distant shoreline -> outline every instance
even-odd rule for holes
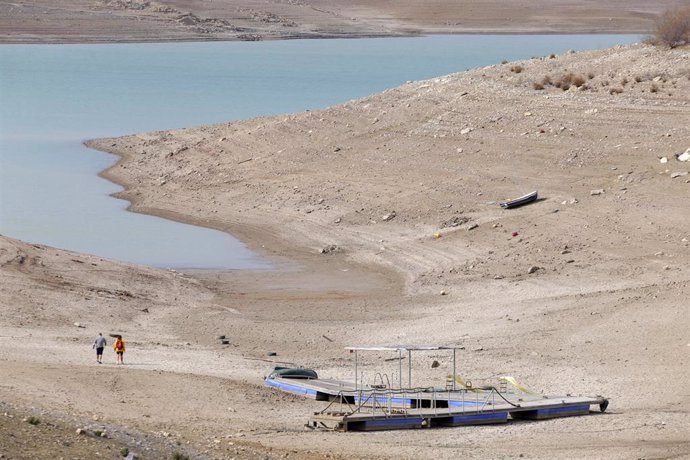
[[[543,35],[547,36],[566,35],[634,35],[647,36],[650,32],[628,31],[590,31],[586,30],[580,31],[572,31],[534,30],[530,31],[508,30],[472,30],[456,32],[435,32],[412,34],[380,34],[362,35],[358,34],[334,35],[329,34],[280,37],[269,37],[256,40],[247,40],[227,38],[173,38],[144,40],[140,39],[110,39],[98,40],[94,39],[84,40],[49,39],[43,38],[37,39],[17,40],[0,37],[0,45],[57,45],[122,44],[167,43],[233,42],[250,42],[273,41],[304,40],[330,40],[345,39],[350,40],[379,38],[383,39],[390,38],[416,38],[433,36],[492,35],[498,36],[513,35]]]
[[[182,0],[157,2],[144,0],[79,2],[75,0],[27,0],[20,3],[6,3],[0,7],[0,44],[64,44],[290,40],[315,39],[409,37],[432,35],[496,35],[649,34],[654,30],[657,19],[666,11],[678,5],[679,0],[661,0],[652,3],[639,0],[620,1],[594,5],[585,1],[563,4],[542,0],[527,0],[518,4],[496,0],[467,0],[463,2],[436,0],[430,5],[422,7],[412,0],[400,0],[395,2],[326,0],[301,0],[294,2],[217,0],[213,2]]]

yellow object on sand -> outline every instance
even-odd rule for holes
[[[510,376],[504,376],[500,378],[510,384],[521,392],[529,394],[533,394],[533,392],[521,385],[516,381],[514,377]]]
[[[481,391],[481,389],[477,389],[472,386],[471,382],[465,382],[460,376],[456,375],[455,376],[455,381],[458,386],[462,389],[469,391],[477,392]],[[447,376],[452,379],[454,377],[451,375]]]
[[[533,394],[535,393],[518,383],[514,377],[510,376],[504,376],[499,378],[500,380],[509,384],[518,390],[524,393],[529,394]],[[467,382],[461,377],[455,374],[455,381],[458,386],[462,389],[469,391],[473,391],[477,392],[482,390],[473,387],[471,382]],[[451,374],[446,377],[451,380],[454,378]]]

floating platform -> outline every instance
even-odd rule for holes
[[[586,415],[592,411],[592,406],[598,406],[598,411],[605,412],[609,401],[604,397],[560,396],[547,396],[535,394],[501,392],[495,388],[448,390],[431,388],[405,389],[356,388],[353,383],[331,379],[297,379],[274,377],[265,379],[266,385],[291,393],[322,401],[331,401],[329,407],[323,411],[315,413],[309,418],[307,426],[311,428],[322,428],[345,431],[369,431],[399,429],[410,429],[505,423],[511,420],[539,420],[562,417]]]
[[[561,417],[588,415],[592,410],[592,406],[598,406],[599,412],[604,412],[610,403],[602,396],[548,396],[532,392],[518,383],[513,377],[505,376],[499,379],[499,388],[492,386],[473,387],[471,383],[463,381],[456,373],[456,353],[459,347],[394,345],[390,346],[360,347],[345,347],[354,357],[354,378],[352,382],[319,378],[317,373],[311,369],[278,367],[264,380],[265,384],[277,389],[317,400],[330,402],[324,410],[314,413],[309,419],[306,426],[313,429],[320,428],[345,431],[368,431],[402,429],[411,429],[505,423],[511,420],[540,420]],[[443,350],[452,351],[452,373],[447,375],[444,387],[419,387],[412,384],[412,352],[427,351],[439,352]],[[358,369],[358,352],[392,352],[397,354],[398,371],[392,385],[386,374],[376,373],[373,384],[365,384]],[[403,370],[403,354],[407,360],[407,375],[405,380]]]

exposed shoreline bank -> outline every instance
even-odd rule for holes
[[[534,458],[627,458],[689,455],[690,402],[667,382],[686,381],[690,245],[689,166],[674,156],[690,147],[690,54],[687,49],[666,50],[634,45],[499,64],[405,85],[323,110],[90,141],[87,146],[119,155],[118,162],[101,175],[127,188],[119,196],[130,201],[132,209],[228,231],[287,269],[273,272],[179,273],[129,265],[0,238],[1,273],[0,368],[7,375],[0,396],[22,404],[133,427],[209,458],[256,457],[324,458],[338,451],[343,458],[420,458],[457,458],[529,457]],[[512,375],[530,388],[552,394],[601,394],[612,399],[605,415],[511,425],[381,433],[366,435],[302,431],[306,416],[325,405],[269,390],[260,382],[273,363],[293,363],[317,369],[322,376],[349,378],[352,364],[343,347],[394,343],[455,344],[463,346],[459,375],[477,382],[498,375]],[[91,336],[101,330],[126,333],[130,367],[89,366]],[[536,188],[544,199],[516,210],[502,210],[497,202]],[[420,376],[442,383],[447,355],[420,360]],[[113,385],[95,397],[91,389],[105,379]],[[361,365],[371,375],[382,370],[367,362]],[[60,381],[60,393],[44,382]],[[231,345],[221,345],[219,335],[230,337]],[[486,445],[487,437],[503,440]]]

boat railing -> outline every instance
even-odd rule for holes
[[[408,415],[411,409],[417,410],[424,409],[436,415],[456,413],[465,413],[471,407],[474,413],[489,410],[496,404],[496,395],[505,399],[495,387],[486,387],[469,391],[465,389],[450,390],[431,387],[423,388],[384,389],[360,389],[355,392],[341,390],[328,406],[322,410],[320,414],[329,413],[337,413],[341,415],[351,415],[357,413],[376,415],[384,417]],[[339,403],[339,410],[335,412],[332,408],[335,403]]]

